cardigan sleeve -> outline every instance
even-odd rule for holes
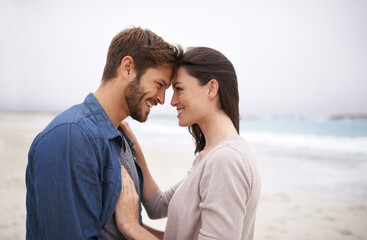
[[[200,183],[199,193],[202,201],[199,205],[201,212],[201,217],[202,225],[199,231],[199,235],[198,239],[204,240],[211,239],[241,239],[241,235],[243,230],[243,222],[247,211],[246,207],[251,189],[249,178],[250,175],[249,170],[245,163],[246,159],[238,152],[231,148],[225,147],[217,150],[208,157],[206,165]]]
[[[169,204],[174,193],[178,187],[181,183],[182,182],[179,182],[168,190],[164,192],[163,192],[158,188],[156,192],[150,199],[143,203],[144,206],[148,215],[151,219],[158,219],[162,218],[167,217],[168,207]]]

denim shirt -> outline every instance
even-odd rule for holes
[[[27,196],[26,201],[27,212],[26,235],[26,240],[59,239],[97,239],[101,230],[111,217],[115,209],[121,189],[121,165],[118,159],[122,146],[123,140],[119,132],[108,117],[104,110],[91,92],[81,104],[72,107],[59,115],[36,137],[31,146],[28,156],[28,163],[26,173]],[[141,170],[138,169],[141,189],[143,184]],[[130,146],[132,146],[132,142],[128,139]]]

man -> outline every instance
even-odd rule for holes
[[[114,37],[109,48],[101,84],[94,94],[90,93],[81,104],[74,106],[57,116],[35,139],[30,148],[26,173],[27,199],[27,239],[115,239],[124,239],[116,228],[113,215],[121,188],[121,163],[125,167],[133,179],[137,191],[141,198],[142,184],[142,174],[131,153],[132,144],[119,126],[120,122],[129,116],[141,122],[146,121],[150,108],[165,101],[165,91],[170,86],[179,49],[169,44],[151,31],[138,28],[131,28],[123,31]],[[142,225],[141,216],[139,210],[138,222]]]

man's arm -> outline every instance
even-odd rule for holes
[[[54,129],[50,132],[46,134],[38,145],[34,155],[34,185],[38,217],[41,230],[46,239],[97,239],[102,226],[99,217],[101,213],[102,203],[98,164],[93,147],[87,136],[77,125],[71,124],[65,124]]]

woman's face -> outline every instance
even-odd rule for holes
[[[178,115],[177,116],[179,120],[179,125],[183,127],[185,126],[189,126],[193,124],[199,124],[204,121],[208,116],[208,104],[210,104],[208,97],[208,88],[206,85],[202,86],[199,85],[199,81],[194,77],[190,76],[184,67],[180,67],[177,74],[176,78],[173,80],[172,85],[174,92],[171,102],[172,107],[176,107]]]

